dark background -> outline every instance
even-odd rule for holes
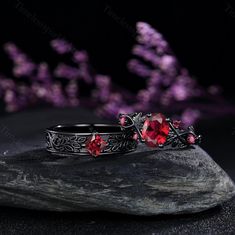
[[[87,50],[91,58],[93,67],[101,74],[110,74],[116,83],[128,85],[126,81],[133,82],[133,78],[126,69],[126,63],[131,56],[130,52],[135,41],[134,37],[135,23],[139,21],[146,21],[160,31],[168,41],[182,64],[204,85],[219,84],[223,86],[227,97],[232,97],[234,88],[233,82],[235,75],[234,65],[235,43],[235,4],[232,0],[216,1],[173,1],[169,0],[159,1],[93,1],[89,0],[83,1],[37,1],[9,0],[1,3],[0,10],[0,27],[1,31],[0,44],[8,41],[12,41],[34,58],[36,62],[47,61],[54,66],[58,61],[58,57],[49,46],[49,41],[57,36],[64,38],[70,42],[78,49],[83,48]],[[11,63],[0,49],[0,71],[10,76]],[[142,79],[135,78],[135,88],[139,89],[143,84]],[[30,16],[24,12],[30,12]],[[133,84],[129,87],[133,88]]]
[[[64,38],[70,42],[78,49],[86,49],[89,53],[92,64],[98,73],[111,75],[114,82],[134,90],[143,87],[144,81],[128,73],[126,63],[131,56],[131,49],[135,42],[135,36],[133,32],[137,21],[146,21],[160,31],[168,41],[183,66],[187,68],[203,85],[218,84],[224,88],[224,94],[229,100],[234,99],[235,59],[235,4],[232,0],[216,1],[174,1],[170,0],[158,1],[96,1],[92,0],[80,1],[42,1],[8,0],[0,3],[0,46],[9,41],[13,41],[37,62],[46,61],[55,66],[61,59],[49,46],[50,40],[57,37]],[[235,212],[234,200],[224,206],[196,215],[177,217],[140,218],[113,214],[64,214],[29,211],[5,208],[0,208],[0,234],[24,234],[28,233],[43,234],[61,234],[65,233],[72,234],[115,234],[156,234],[160,231],[173,233],[182,232],[190,234],[200,230],[202,234],[212,233],[225,234],[235,230],[234,218]],[[206,120],[199,123],[198,130],[204,137],[202,146],[225,171],[235,180],[235,173],[234,166],[235,162],[234,153],[235,133],[233,136],[234,118],[226,116],[224,119]],[[0,73],[11,76],[11,62],[0,47]],[[28,127],[28,123],[16,121],[23,126]],[[30,16],[21,11],[19,7],[23,8]]]

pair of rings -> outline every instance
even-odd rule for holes
[[[148,146],[154,148],[162,148],[168,146],[171,148],[185,148],[191,145],[200,143],[201,139],[201,135],[196,135],[193,127],[183,128],[180,121],[167,118],[162,113],[151,113],[144,115],[141,113],[134,113],[130,114],[119,114],[118,124],[86,124],[64,125],[59,125],[46,129],[46,149],[51,153],[59,155],[90,155],[96,157],[102,155],[108,154],[125,153],[135,151],[139,142],[145,143]]]

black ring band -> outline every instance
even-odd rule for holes
[[[105,143],[105,146],[100,150],[99,155],[119,153],[124,153],[128,152],[133,151],[137,148],[137,141],[133,139],[132,134],[128,131],[123,130],[119,125],[105,124],[77,124],[75,125],[59,125],[51,127],[46,130],[46,141],[47,151],[55,154],[64,155],[86,155],[91,154],[95,156],[95,154],[92,154],[90,148],[94,147],[99,149],[99,143]],[[98,140],[92,141],[92,136],[96,136]],[[92,144],[88,145],[90,143],[94,143]]]

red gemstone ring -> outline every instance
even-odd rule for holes
[[[189,126],[188,128],[183,128],[180,120],[171,120],[170,118],[166,118],[163,114],[159,113],[151,113],[144,115],[141,113],[133,113],[131,114],[119,114],[119,122],[123,129],[128,130],[132,133],[134,139],[138,139],[145,144],[150,147],[160,147],[169,146],[173,147],[184,148],[194,144],[197,144],[201,142],[201,135],[196,135],[193,126]]]
[[[77,124],[75,125],[59,125],[51,127],[46,130],[46,149],[51,153],[59,155],[91,155],[95,157],[106,154],[123,153],[134,151],[137,147],[137,141],[132,136],[131,132],[124,130],[120,125],[102,124]]]

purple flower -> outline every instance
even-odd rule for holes
[[[55,70],[54,73],[55,76],[58,77],[70,79],[77,79],[79,76],[79,69],[65,64],[63,63],[62,63],[58,65]]]
[[[188,126],[192,125],[194,123],[199,119],[200,115],[201,115],[199,110],[196,110],[194,109],[189,108],[187,109],[183,112],[181,116],[181,120],[183,124],[183,125]]]
[[[73,55],[73,61],[79,64],[80,63],[87,63],[88,61],[88,55],[86,51],[75,51]]]
[[[78,91],[79,93],[78,85],[76,81],[70,81],[66,87],[65,86],[65,91],[67,95],[68,99],[69,106],[73,106],[75,107],[79,105],[79,100],[78,95],[79,95]]]
[[[188,108],[192,101],[191,98],[199,97],[207,99],[220,93],[220,88],[212,85],[207,90],[200,87],[196,80],[191,77],[186,69],[181,66],[175,55],[172,51],[168,43],[161,33],[148,24],[143,22],[137,22],[137,31],[136,43],[132,50],[133,57],[127,64],[129,71],[143,79],[143,87],[138,91],[132,92],[114,84],[110,76],[98,74],[90,63],[88,53],[84,50],[76,50],[71,43],[63,39],[56,39],[50,42],[52,47],[58,54],[69,54],[70,58],[65,57],[66,63],[61,61],[54,70],[45,62],[35,63],[13,43],[6,43],[4,46],[6,53],[13,62],[13,66],[12,70],[13,78],[11,79],[0,76],[0,96],[5,102],[7,111],[11,112],[21,110],[32,105],[44,103],[59,107],[71,106],[74,107],[84,103],[96,108],[97,114],[107,117],[113,118],[119,113],[129,113],[137,111],[150,112],[163,108],[171,112],[173,106],[177,110],[181,109],[182,113],[182,120],[186,125],[190,125],[196,121],[203,113],[196,109]],[[15,79],[15,78],[23,77],[23,79]]]
[[[45,63],[41,63],[38,65],[36,79],[42,82],[47,83],[51,82],[51,75],[49,69],[48,64],[44,62]]]
[[[22,76],[30,77],[33,73],[35,69],[36,66],[33,63],[29,62],[23,62],[17,65],[13,68],[13,75],[16,77],[24,77]]]
[[[163,57],[162,55],[159,66],[164,72],[169,73],[170,73],[171,76],[175,76],[177,71],[177,61],[175,57],[171,55],[164,55]]]
[[[71,43],[70,43],[63,39],[55,39],[51,41],[51,46],[57,53],[63,55],[61,54],[65,54],[71,52],[73,48]]]
[[[142,77],[149,77],[151,73],[151,68],[150,70],[148,66],[146,66],[137,60],[135,59],[131,59],[133,60],[130,60],[128,64],[128,68],[131,72],[136,74]]]
[[[32,76],[34,71],[35,71],[36,65],[23,53],[18,48],[15,44],[11,43],[6,43],[4,46],[4,48],[9,57],[11,58],[14,63],[13,70],[13,75],[16,77],[21,77],[25,76],[28,77]]]

